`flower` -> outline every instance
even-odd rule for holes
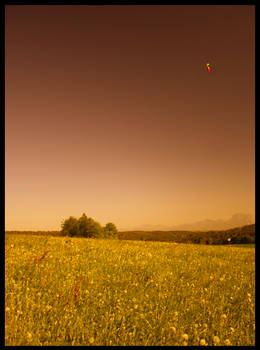
[[[201,339],[200,341],[200,345],[204,346],[205,344],[206,346],[206,342],[205,339]]]
[[[89,343],[92,343],[90,344],[94,343],[94,338],[92,337],[90,338],[89,339]]]
[[[182,337],[186,342],[188,339],[188,333],[187,335],[186,333],[182,335]]]
[[[214,336],[213,339],[214,344],[216,345],[220,343],[220,340],[218,336]]]
[[[231,345],[231,343],[229,339],[226,339],[224,343],[226,344],[224,345],[228,345],[226,346]]]

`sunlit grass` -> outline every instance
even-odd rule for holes
[[[255,279],[254,248],[225,246],[216,246],[111,240],[10,235],[6,235],[5,294],[5,345],[174,345],[255,345]]]

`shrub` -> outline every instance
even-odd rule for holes
[[[65,236],[69,236],[74,237],[72,236],[77,236],[79,232],[78,221],[75,217],[70,216],[69,218],[63,221],[61,225],[62,229],[61,230],[61,234]]]
[[[103,230],[103,233],[105,238],[110,237],[116,237],[118,233],[118,231],[114,223],[108,222],[110,223],[107,223]]]
[[[116,227],[114,223],[108,222],[104,228],[96,221],[90,217],[88,218],[84,212],[81,217],[78,219],[72,216],[62,222],[61,229],[61,235],[73,237],[76,236],[89,238],[93,237],[94,238],[101,238],[116,237],[118,232]]]

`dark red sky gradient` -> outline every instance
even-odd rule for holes
[[[170,225],[207,219],[227,218],[238,211],[254,215],[254,170],[255,142],[254,138],[255,98],[254,83],[255,69],[254,6],[157,6],[6,6],[5,81],[6,168],[5,172],[6,192],[6,230],[19,229],[59,229],[61,220],[71,215],[78,217],[84,212],[103,224],[111,220],[121,229],[149,223]],[[209,75],[206,66],[209,60],[212,71]]]

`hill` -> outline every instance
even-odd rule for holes
[[[191,223],[187,223],[176,225],[167,226],[163,225],[152,225],[148,224],[142,225],[137,226],[131,229],[123,230],[126,231],[199,231],[222,230],[226,230],[247,225],[253,224],[252,216],[248,214],[239,213],[232,215],[232,217],[226,220],[220,219],[215,220],[207,219]]]

